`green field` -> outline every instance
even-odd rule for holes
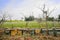
[[[6,22],[5,22],[1,25],[0,26],[1,27],[8,28],[12,28],[13,27],[14,28],[16,27],[19,28],[17,27],[22,28],[46,28],[46,22],[41,22],[39,23],[35,21],[28,21],[30,22],[22,21],[11,21],[13,22],[8,21]],[[53,23],[52,21],[48,22],[47,23],[47,27],[49,28],[56,27],[60,27],[60,23],[58,22]],[[27,27],[26,24],[26,23],[28,23]]]

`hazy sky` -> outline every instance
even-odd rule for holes
[[[38,8],[42,8],[44,3],[46,4],[46,7],[50,9],[50,11],[53,9],[55,9],[51,14],[50,16],[52,16],[56,18],[57,18],[60,13],[60,0],[0,0],[0,15],[5,13],[6,14],[12,16],[12,19],[21,19],[22,16],[23,18],[23,14],[26,16],[28,16],[32,14],[33,11],[33,15],[36,17],[39,17],[39,14],[41,18],[42,16],[42,11]],[[1,13],[1,11],[2,11],[2,12]]]

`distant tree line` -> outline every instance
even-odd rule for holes
[[[47,21],[53,21],[54,19],[54,17],[49,17],[48,16]]]
[[[25,17],[25,21],[33,21],[34,20],[34,16],[28,16],[30,17]]]
[[[25,21],[34,21],[34,20],[41,21],[44,20],[42,18],[36,18],[34,16],[25,17]],[[58,18],[56,19],[54,17],[47,17],[47,21],[54,21],[55,20],[55,21],[60,21],[60,15],[58,15]],[[58,20],[57,19],[58,19]]]

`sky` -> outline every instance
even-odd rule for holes
[[[25,17],[23,16],[25,16],[29,17],[27,16],[32,15],[35,17],[40,17],[38,16],[42,17],[42,11],[38,8],[43,8],[44,3],[46,6],[46,10],[48,7],[50,11],[54,9],[54,11],[50,14],[50,18],[51,17],[57,18],[60,13],[60,0],[0,0],[0,15],[1,15],[5,14],[10,16],[11,18],[16,20],[17,19],[21,20],[20,19]],[[8,17],[7,16],[7,18],[8,18]]]

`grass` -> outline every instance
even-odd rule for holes
[[[2,23],[2,27],[0,24],[0,27],[9,28],[15,27],[24,28],[45,28],[46,26],[46,22],[41,22],[39,23],[35,21],[29,21],[27,27],[26,24],[28,22],[24,21],[11,21],[13,22],[8,21],[6,23],[5,21],[3,25]],[[55,28],[56,27],[60,27],[60,23],[56,22],[54,23],[50,21],[51,22],[47,22],[48,29],[49,28],[50,28],[54,27],[55,24]]]

